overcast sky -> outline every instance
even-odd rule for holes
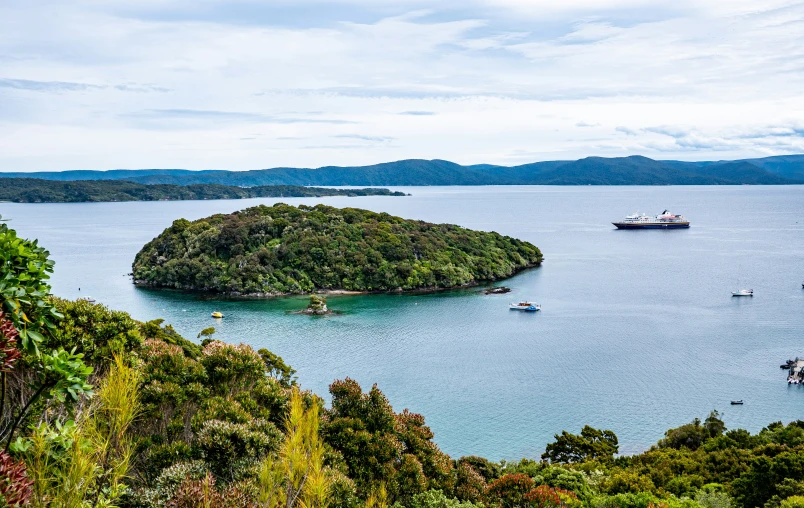
[[[315,1],[307,0],[7,0],[0,5],[0,171],[133,168],[250,169],[283,166],[359,165],[408,158],[446,159],[465,164],[494,163],[510,165],[542,160],[638,154],[664,159],[728,159],[804,152],[804,2],[779,0],[473,0],[452,1],[374,0]]]

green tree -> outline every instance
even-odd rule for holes
[[[547,445],[545,453],[542,455],[542,459],[560,463],[573,463],[591,460],[600,460],[604,461],[611,460],[618,451],[618,439],[614,432],[607,430],[598,430],[587,425],[583,427],[580,435],[571,434],[565,431],[554,436],[555,441]]]

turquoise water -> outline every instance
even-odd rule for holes
[[[424,414],[440,446],[451,455],[477,454],[496,459],[540,455],[552,435],[565,429],[576,432],[585,424],[615,430],[624,452],[643,450],[661,437],[664,430],[719,409],[728,425],[756,431],[771,421],[804,418],[804,387],[787,386],[780,362],[804,353],[804,187],[452,187],[402,188],[413,197],[281,199],[291,204],[323,202],[335,206],[353,206],[516,236],[538,245],[547,257],[543,266],[503,282],[515,291],[510,295],[484,296],[475,289],[423,295],[330,296],[330,306],[344,314],[323,318],[288,314],[304,306],[304,298],[220,302],[203,296],[134,288],[126,275],[139,248],[179,217],[192,219],[277,200],[79,204],[0,204],[0,212],[23,236],[40,239],[56,259],[55,294],[70,298],[88,294],[141,320],[163,317],[189,338],[213,323],[209,313],[217,309],[227,314],[218,327],[220,339],[271,348],[297,369],[301,385],[323,395],[332,380],[350,376],[367,388],[376,381],[398,411],[407,408]],[[617,231],[609,222],[637,210],[656,214],[667,207],[693,221],[690,230]],[[542,313],[528,314],[508,311],[508,302],[525,298],[542,303]],[[755,289],[754,298],[732,298],[730,292],[741,286]],[[730,399],[745,399],[745,406],[729,406]]]

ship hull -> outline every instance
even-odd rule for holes
[[[619,229],[685,229],[690,227],[690,222],[666,223],[650,223],[646,224],[624,223],[620,223],[614,222],[613,224]]]

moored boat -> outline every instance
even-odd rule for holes
[[[211,313],[211,317],[216,318],[222,318],[225,316],[220,312],[216,311]]]
[[[82,296],[84,297],[80,297],[76,300],[83,301],[90,303],[95,303],[96,301],[93,297],[89,296]]]
[[[731,401],[731,405],[743,405],[744,403],[742,399],[740,400],[733,400]]]
[[[736,297],[749,296],[753,296],[753,289],[741,289],[736,291],[732,292],[732,296]]]
[[[651,217],[645,214],[641,214],[637,213],[627,216],[621,221],[611,223],[619,229],[678,229],[690,227],[690,222],[680,215],[670,213],[668,210],[664,210],[661,214]]]
[[[511,310],[515,310],[531,312],[539,311],[541,309],[541,305],[526,301],[522,301],[518,303],[512,303],[508,306]]]

